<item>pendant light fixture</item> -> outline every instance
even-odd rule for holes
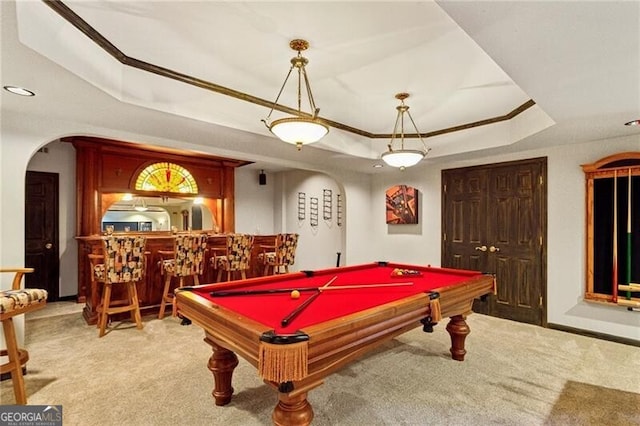
[[[382,160],[388,165],[403,170],[408,167],[414,166],[418,163],[427,155],[430,150],[425,144],[409,111],[409,106],[405,105],[404,100],[409,97],[409,93],[398,93],[394,97],[401,101],[400,105],[396,107],[397,115],[391,139],[388,145],[388,151],[381,155]],[[409,119],[415,131],[415,136],[421,141],[422,149],[409,149],[405,148],[405,139],[404,120],[405,114]]]
[[[262,120],[270,131],[280,139],[285,142],[296,145],[299,151],[303,145],[310,144],[318,141],[328,133],[329,127],[316,118],[320,109],[316,107],[309,82],[305,66],[308,64],[308,60],[300,54],[309,47],[309,43],[305,40],[299,39],[293,39],[289,45],[293,50],[297,51],[297,55],[291,59],[291,66],[282,86],[275,100],[267,118]],[[271,122],[271,115],[285,87],[290,76],[294,69],[297,71],[297,106],[298,114],[295,116],[282,118]],[[311,114],[302,112],[301,108],[302,102],[302,87],[303,83],[311,110]]]
[[[145,199],[142,197],[136,197],[132,206],[134,210],[138,211],[139,212],[144,212],[148,210]]]

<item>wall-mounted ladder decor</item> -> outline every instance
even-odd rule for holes
[[[319,212],[318,198],[316,197],[310,197],[310,223],[312,227],[314,227],[318,226],[318,210]]]
[[[301,221],[305,220],[306,216],[306,194],[303,192],[298,192],[298,220]]]
[[[323,219],[326,221],[330,221],[332,218],[332,190],[328,189],[323,189]]]

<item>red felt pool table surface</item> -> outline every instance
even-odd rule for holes
[[[474,277],[481,276],[480,272],[418,266],[385,262],[313,271],[310,277],[303,272],[207,286],[192,289],[194,292],[216,304],[274,329],[276,333],[290,333],[312,325],[338,318],[418,294],[427,293],[458,284]],[[298,299],[292,298],[290,292],[282,293],[213,297],[209,295],[213,290],[296,288],[322,287],[334,278],[329,287],[361,285],[372,286],[355,289],[324,291],[285,328],[280,325],[282,319],[313,295],[313,292],[301,292]],[[393,270],[418,271],[419,275],[392,275]]]

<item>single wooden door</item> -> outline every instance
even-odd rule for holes
[[[442,266],[469,269],[495,274],[498,286],[498,294],[474,303],[474,311],[494,316],[534,324],[543,325],[547,322],[544,314],[546,279],[546,159],[537,159],[450,170],[444,170],[442,174],[443,189],[442,218]]]
[[[58,174],[28,171],[26,175],[25,202],[25,266],[35,268],[34,273],[25,275],[25,287],[43,288],[48,291],[48,302],[59,300],[59,264],[58,187]]]

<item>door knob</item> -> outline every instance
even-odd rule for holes
[[[494,246],[490,246],[489,249],[489,251],[492,253],[501,251],[500,250],[500,248]]]
[[[53,244],[51,243],[46,243],[45,246],[46,249],[51,249],[53,246]]]
[[[483,246],[479,246],[475,247],[475,250],[478,251],[486,252],[487,250],[487,248],[484,244]]]

